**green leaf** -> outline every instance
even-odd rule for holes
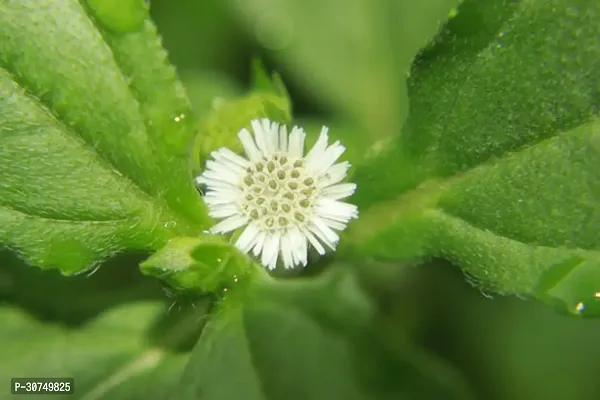
[[[25,308],[31,314],[47,320],[59,320],[66,325],[75,326],[89,320],[107,309],[119,304],[141,300],[153,300],[164,299],[164,291],[161,284],[158,280],[140,275],[138,265],[141,259],[140,255],[125,253],[110,259],[91,273],[65,277],[57,270],[46,270],[29,267],[17,258],[15,254],[4,249],[0,254],[0,301],[5,305],[12,304]]]
[[[183,400],[201,398],[208,400],[245,398],[249,400],[278,399],[373,399],[396,398],[431,398],[448,399],[463,398],[455,383],[441,382],[421,364],[406,360],[394,360],[387,351],[386,380],[380,374],[371,381],[360,372],[365,368],[379,368],[381,359],[370,357],[377,349],[376,339],[362,335],[373,314],[372,306],[359,289],[351,273],[339,272],[312,281],[270,282],[263,281],[242,291],[232,292],[214,313],[192,355],[177,391],[170,398]]]
[[[177,232],[191,234],[201,230],[208,218],[192,182],[188,166],[188,149],[194,133],[189,117],[189,106],[182,87],[159,44],[154,27],[147,20],[138,31],[121,36],[97,28],[79,2],[71,0],[51,1],[3,1],[0,17],[0,160],[0,241],[17,252],[29,263],[46,268],[60,268],[65,274],[78,272],[123,249],[153,250],[158,248]]]
[[[442,256],[458,264],[483,290],[531,296],[560,304],[561,308],[577,314],[595,303],[595,294],[600,292],[598,245],[600,241],[600,177],[596,163],[600,150],[600,123],[595,119],[600,105],[598,76],[600,43],[595,39],[600,33],[600,5],[589,1],[569,2],[556,0],[523,2],[515,9],[513,2],[465,3],[457,16],[465,9],[469,16],[477,9],[498,29],[495,35],[483,34],[490,41],[484,44],[468,32],[453,36],[447,31],[439,43],[415,65],[411,81],[412,112],[404,134],[393,149],[387,150],[357,173],[354,178],[367,182],[358,200],[363,206],[386,199],[362,212],[361,220],[353,225],[348,248],[359,242],[363,252],[385,258],[403,258]],[[375,166],[391,170],[392,154],[401,174],[407,176],[378,191],[369,189],[391,176],[385,172],[373,182],[365,179],[376,172]],[[459,51],[460,57],[448,50]]]
[[[144,22],[148,13],[149,5],[146,0],[86,0],[88,6],[99,23],[100,23],[108,29],[118,33],[128,33],[137,30]]]
[[[154,320],[165,308],[159,303],[139,303],[107,311],[92,322],[76,330],[56,324],[37,321],[17,308],[5,307],[0,309],[0,314],[3,322],[0,331],[0,341],[11,346],[3,346],[2,357],[4,362],[0,364],[0,377],[7,382],[10,377],[22,376],[39,377],[74,377],[75,399],[128,399],[140,397],[146,399],[165,399],[173,392],[188,356],[175,353],[163,348],[149,346],[146,335]]]
[[[264,65],[259,58],[254,58],[252,61],[251,71],[252,75],[252,86],[254,90],[264,92],[278,94],[284,99],[288,101],[287,107],[291,107],[290,97],[281,77],[278,73],[273,73],[271,77],[266,70]]]
[[[204,211],[203,203],[199,201],[196,189],[191,183],[192,179],[189,168],[190,146],[194,139],[196,122],[183,86],[177,77],[175,68],[168,63],[166,51],[162,47],[161,42],[157,35],[155,26],[147,19],[140,30],[123,35],[114,34],[109,31],[102,31],[103,37],[109,45],[122,72],[128,79],[130,91],[139,104],[139,112],[145,124],[147,135],[154,150],[154,157],[158,169],[152,172],[157,182],[155,192],[167,202],[169,206],[180,213],[196,227],[206,224],[208,219]]]
[[[373,139],[385,138],[398,132],[407,114],[408,102],[406,94],[405,77],[412,61],[418,50],[429,42],[452,8],[458,4],[459,0],[441,0],[429,1],[426,7],[414,1],[393,1],[373,2],[365,0],[340,1],[292,1],[255,0],[235,2],[249,21],[260,42],[296,73],[302,84],[350,118],[358,121],[362,129],[366,130]]]
[[[222,237],[216,236],[203,235],[202,237],[177,237],[171,240],[160,250],[140,265],[142,273],[158,277],[178,291],[201,294],[206,293],[218,293],[225,288],[239,279],[243,279],[260,267],[255,266],[247,256],[238,251]]]

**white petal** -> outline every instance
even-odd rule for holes
[[[316,203],[315,208],[317,214],[326,218],[342,222],[348,222],[350,219],[358,217],[358,209],[355,205],[326,198],[319,198]]]
[[[356,184],[352,183],[344,183],[346,184],[341,184],[327,187],[322,190],[321,193],[322,196],[333,200],[337,200],[345,198],[351,196],[355,192],[356,188]]]
[[[296,228],[290,228],[290,237],[292,241],[292,248],[294,263],[297,264],[301,264],[306,267],[307,261],[307,240],[305,236]]]
[[[244,169],[250,167],[250,162],[227,148],[223,147],[216,151],[213,151],[211,154],[215,159],[223,162],[226,160],[233,164],[234,164]]]
[[[235,246],[242,251],[246,253],[249,252],[252,247],[255,243],[255,241],[258,236],[259,232],[259,227],[254,223],[250,223],[246,228],[240,236],[236,242]]]
[[[235,214],[239,214],[239,209],[237,205],[233,204],[226,204],[222,205],[216,205],[212,207],[209,211],[209,216],[213,218],[217,218],[217,219],[229,217]]]
[[[226,233],[234,230],[244,225],[248,221],[247,217],[236,214],[222,221],[210,229],[211,233],[217,234],[222,233]]]
[[[278,147],[280,151],[284,152],[288,152],[288,137],[287,128],[285,125],[281,125],[279,129],[279,139],[278,143],[279,147]]]
[[[259,162],[262,158],[262,154],[257,147],[249,131],[245,129],[243,129],[237,134],[244,148],[246,154],[251,162]]]
[[[222,163],[210,160],[206,162],[207,169],[204,174],[206,177],[225,181],[235,185],[239,184],[242,178],[241,174],[228,168]]]
[[[242,194],[241,190],[240,189],[229,186],[225,188],[210,188],[209,192],[208,190],[205,196],[209,196],[213,197],[222,196],[228,197],[237,196],[241,196]]]
[[[275,268],[277,259],[277,255],[279,251],[279,245],[281,236],[279,232],[277,231],[267,235],[263,249],[262,254],[261,261],[263,265],[271,270]]]
[[[336,142],[327,149],[320,158],[316,159],[313,163],[310,162],[306,164],[313,172],[315,176],[319,177],[325,173],[345,151],[345,147],[338,142]]]
[[[328,169],[318,180],[318,186],[323,187],[327,187],[338,183],[344,179],[350,166],[350,162],[343,162],[335,165]]]
[[[256,144],[263,156],[268,156],[270,153],[269,148],[267,144],[268,136],[268,130],[269,129],[265,130],[263,124],[258,120],[252,120],[251,123],[254,134]]]
[[[286,234],[282,235],[281,240],[281,252],[284,265],[285,268],[289,269],[294,267],[292,252],[292,245],[290,236],[288,231]]]
[[[278,149],[278,145],[279,135],[278,133],[279,129],[279,124],[276,122],[272,122],[268,119],[264,118],[262,121],[265,130],[265,134],[267,149],[270,154],[274,152]]]
[[[323,155],[327,147],[328,139],[328,128],[324,125],[319,136],[319,137],[311,149],[307,154],[305,158],[306,158],[308,164],[314,163],[323,157]]]
[[[308,227],[315,235],[329,247],[334,250],[339,240],[339,236],[330,228],[318,217],[314,217],[311,219],[312,225]]]
[[[307,237],[308,240],[320,255],[324,255],[326,253],[325,249],[314,235],[309,230],[304,227],[301,228],[303,234]]]
[[[252,251],[254,256],[257,257],[259,256],[261,252],[265,242],[266,237],[266,233],[262,230],[258,235],[255,241],[255,244]]]
[[[212,206],[230,203],[237,203],[241,194],[242,193],[236,193],[227,191],[220,192],[212,191],[207,193],[204,197],[204,201],[210,206]]]
[[[334,220],[328,218],[322,217],[322,219],[326,225],[333,229],[338,231],[342,231],[346,229],[346,227],[347,227],[345,223]]]
[[[237,184],[233,184],[225,181],[206,177],[204,174],[196,178],[196,184],[206,184],[209,188],[226,189],[230,190],[232,189],[236,189],[239,187]]]
[[[294,126],[290,134],[289,141],[289,149],[288,151],[291,157],[302,157],[304,149],[304,142],[306,134],[300,127]]]
[[[276,268],[277,264],[278,257],[279,253],[279,249],[272,254],[272,256],[270,260],[269,260],[267,268],[271,269],[269,270],[273,270]]]

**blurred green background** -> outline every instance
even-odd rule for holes
[[[484,295],[470,285],[458,269],[444,262],[433,261],[391,282],[381,296],[382,307],[389,318],[391,335],[401,337],[404,332],[449,362],[467,381],[478,399],[501,400],[585,400],[600,399],[600,321],[563,316],[548,307],[528,300]],[[170,56],[187,88],[194,106],[199,114],[211,107],[215,98],[231,98],[249,89],[251,59],[258,55],[268,68],[281,74],[292,98],[295,119],[328,121],[335,116],[297,78],[287,67],[278,64],[272,53],[285,44],[285,21],[281,21],[280,31],[273,32],[266,26],[248,24],[228,2],[217,0],[152,0],[151,13]],[[192,307],[182,298],[169,296],[156,280],[141,276],[137,265],[144,255],[117,256],[93,274],[66,279],[55,272],[45,272],[24,265],[9,252],[0,253],[0,305],[18,305],[40,320],[58,322],[74,329],[88,322],[101,312],[116,305],[141,299],[160,299],[167,305],[177,302],[165,319],[176,318],[203,303],[195,298]],[[158,320],[155,327],[156,340],[163,340],[160,327],[167,322]],[[199,332],[187,332],[192,345]],[[474,15],[473,27],[479,23]]]

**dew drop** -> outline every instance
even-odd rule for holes
[[[163,226],[166,228],[173,228],[178,224],[174,221],[168,221],[163,224]]]
[[[577,302],[573,309],[573,313],[582,317],[596,317],[600,316],[600,291],[588,297]]]
[[[91,12],[99,24],[111,31],[123,34],[139,30],[142,26],[148,15],[149,7],[148,3],[144,0],[87,0],[87,4]]]

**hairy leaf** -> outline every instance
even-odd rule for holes
[[[122,36],[97,28],[83,6],[75,0],[45,1],[11,1],[0,4],[0,232],[0,242],[15,250],[28,262],[46,268],[59,268],[66,273],[78,272],[125,248],[150,250],[158,248],[176,232],[194,233],[200,231],[208,219],[195,189],[188,168],[187,152],[193,135],[192,124],[181,121],[189,116],[189,104],[172,68],[168,65],[152,25],[146,21],[137,30]]]
[[[596,119],[600,100],[599,60],[600,8],[596,2],[581,0],[576,2],[554,1],[524,1],[517,6],[508,1],[485,3],[467,2],[458,12],[478,10],[498,28],[494,36],[484,30],[487,43],[466,33],[452,33],[450,25],[440,40],[414,67],[411,83],[412,112],[405,131],[394,148],[385,151],[354,176],[357,181],[375,173],[375,166],[391,168],[392,161],[404,176],[386,188],[369,192],[369,187],[390,176],[385,174],[367,183],[366,193],[357,197],[361,205],[373,204],[376,199],[391,199],[377,204],[364,211],[350,234],[353,242],[360,242],[367,253],[388,258],[443,256],[455,262],[485,290],[534,296],[558,303],[565,309],[575,313],[581,312],[600,289],[600,281],[597,277],[600,212],[600,177],[596,163],[599,155],[600,126]]]

